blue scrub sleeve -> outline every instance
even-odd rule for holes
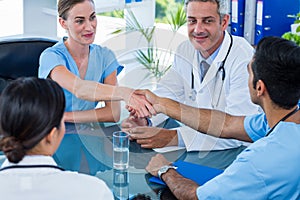
[[[39,78],[46,78],[48,77],[50,73],[53,68],[59,65],[66,66],[66,60],[64,59],[60,56],[55,53],[56,52],[46,50],[46,51],[43,52],[40,57],[40,65],[38,75]],[[41,67],[42,66],[44,67]]]
[[[268,126],[266,117],[264,113],[260,113],[262,114],[258,114],[250,116],[246,116],[244,120],[244,126],[245,130],[248,135],[252,140],[254,142],[260,139],[265,136],[269,128]]]
[[[265,136],[270,129],[270,128],[267,121],[266,116],[264,113],[260,113],[262,114],[259,114],[251,116],[247,116],[244,120],[244,128],[248,135],[253,141],[254,142],[260,139]],[[298,102],[298,106],[300,107],[300,99]]]
[[[123,70],[124,66],[120,65],[117,60],[114,53],[111,50],[107,49],[106,49],[107,51],[105,56],[107,61],[112,63],[106,63],[106,67],[107,66],[103,73],[101,78],[101,82],[103,82],[106,77],[110,75],[113,71],[117,70],[117,75]]]

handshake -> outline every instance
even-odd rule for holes
[[[122,130],[130,133],[130,138],[140,144],[144,148],[159,148],[167,146],[173,146],[178,145],[178,138],[176,130],[170,130],[162,128],[149,126],[147,117],[149,118],[156,114],[161,113],[177,118],[177,117],[172,114],[177,113],[178,109],[180,108],[179,103],[166,98],[160,97],[148,90],[135,90],[132,94],[129,102],[126,106],[127,110],[131,113],[129,117],[122,121]]]
[[[130,97],[129,101],[127,102],[126,109],[130,112],[130,116],[133,117],[138,118],[142,118],[151,117],[156,114],[162,112],[162,107],[160,104],[160,100],[163,99],[159,97],[150,91],[148,90],[142,90],[138,89],[140,90],[134,90]]]

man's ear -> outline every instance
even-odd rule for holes
[[[229,24],[230,16],[227,14],[225,14],[222,19],[221,23],[222,27],[222,29],[224,32],[227,28]]]
[[[262,80],[258,80],[256,83],[256,86],[257,96],[261,96],[266,92],[266,88],[264,82]]]

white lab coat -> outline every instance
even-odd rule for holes
[[[247,41],[240,37],[233,36],[233,42],[232,47],[224,66],[225,70],[225,79],[221,90],[222,81],[221,78],[222,72],[217,73],[219,67],[224,59],[229,48],[231,39],[229,34],[225,31],[225,37],[218,54],[212,63],[202,83],[200,82],[199,57],[199,52],[195,50],[191,43],[188,41],[183,42],[178,48],[174,60],[173,66],[169,71],[162,79],[157,86],[156,90],[154,91],[157,95],[167,97],[185,104],[195,107],[211,109],[213,108],[234,115],[250,115],[260,112],[260,108],[252,103],[250,97],[248,90],[248,76],[247,65],[252,58],[253,54],[253,49]],[[247,143],[231,139],[222,139],[206,135],[196,131],[187,126],[183,126],[177,129],[182,138],[187,150],[189,151],[198,150],[203,150],[207,151],[234,148]],[[194,76],[194,87],[197,92],[196,100],[192,101],[190,98],[192,77],[191,73],[193,68]],[[161,123],[166,117],[160,114],[152,118],[153,126]]]
[[[62,171],[58,169],[50,168],[14,168],[12,169],[7,169],[0,172],[0,191],[1,199],[14,200],[38,200],[42,199],[49,200],[70,199],[74,200],[91,199],[113,199],[113,195],[111,191],[103,181],[96,177],[69,171]],[[51,156],[26,156],[16,165],[57,165]],[[1,168],[12,165],[14,165],[6,160],[3,164]]]

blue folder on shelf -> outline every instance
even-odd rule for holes
[[[244,22],[245,4],[245,0],[231,0],[231,34],[234,35],[239,36],[243,36],[244,34]]]
[[[290,25],[294,23],[294,19],[287,16],[290,15],[294,15],[299,12],[300,2],[299,0],[285,0],[284,2],[281,0],[256,0],[256,14],[255,37],[255,46],[264,36],[277,36],[279,37],[286,32],[290,31]]]
[[[223,170],[218,169],[200,165],[195,164],[187,162],[181,161],[177,161],[172,164],[177,167],[179,167],[175,170],[184,177],[190,179],[194,181],[200,185],[202,185],[213,178],[217,176],[223,172]],[[165,183],[157,177],[152,177],[148,180],[151,182],[156,183],[163,185],[165,185]]]

